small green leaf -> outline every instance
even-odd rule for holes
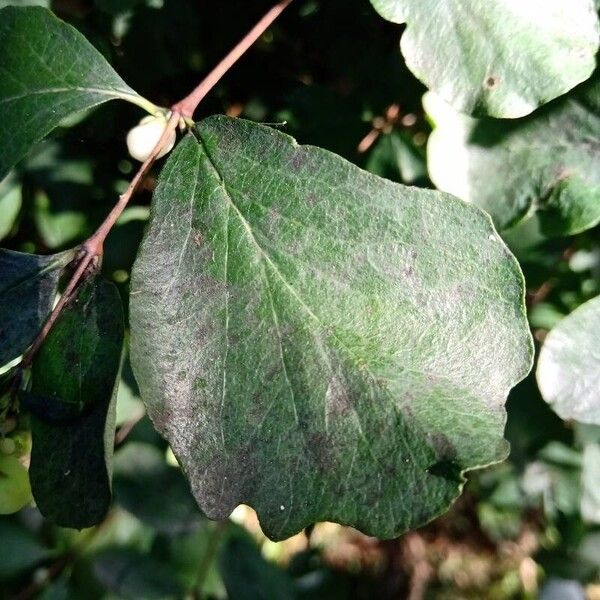
[[[370,154],[365,168],[370,172],[400,183],[412,184],[420,182],[427,178],[427,171],[424,152],[418,149],[407,134],[397,131],[392,132],[381,136]]]
[[[73,27],[59,20],[47,9],[39,7],[7,7],[0,10],[0,104],[2,115],[0,126],[0,180],[6,175],[10,168],[25,156],[33,145],[38,142],[70,115],[113,99],[123,99],[138,105],[152,113],[156,108],[126,85],[98,51]]]
[[[115,384],[118,376],[123,339],[123,317],[120,297],[114,284],[94,278],[83,284],[76,299],[64,309],[34,361],[32,369],[32,390],[27,403],[35,411],[31,418],[32,440],[30,475],[34,498],[43,515],[57,524],[66,527],[80,528],[92,526],[102,519],[109,507],[111,496],[110,478],[113,449],[116,395]]]
[[[22,202],[21,185],[10,176],[0,183],[0,240],[8,236],[12,230],[21,208]]]
[[[61,314],[56,324],[51,330],[33,363],[32,370],[32,385],[28,408],[41,419],[47,421],[71,420],[87,412],[94,406],[111,397],[115,384],[116,375],[119,371],[123,339],[123,317],[118,294],[112,283],[94,281],[83,286],[73,301]]]
[[[431,178],[437,187],[478,205],[490,214],[497,228],[502,231],[532,217],[538,219],[541,233],[546,236],[571,235],[592,227],[600,222],[600,171],[597,167],[598,153],[593,140],[600,135],[600,74],[595,74],[591,80],[567,96],[544,107],[529,117],[511,122],[486,119],[477,120],[460,115],[432,94],[426,94],[425,105],[436,126],[428,145],[428,164]]]
[[[134,268],[131,297],[131,362],[148,412],[158,430],[167,438],[187,475],[202,510],[211,518],[223,519],[241,502],[254,506],[266,534],[280,540],[321,519],[350,524],[378,537],[392,537],[441,513],[460,492],[463,471],[505,458],[503,407],[508,390],[530,369],[531,343],[523,306],[523,280],[518,266],[484,213],[448,195],[394,184],[363,171],[335,155],[315,147],[300,147],[288,135],[245,121],[216,116],[202,122],[179,145],[162,172],[149,228]]]
[[[74,252],[70,251],[50,256],[38,256],[0,249],[0,366],[5,364],[21,355],[33,341],[51,311],[57,290],[59,279],[63,269],[74,258]]]
[[[16,512],[31,502],[32,498],[32,493],[29,481],[28,473],[26,468],[15,455],[6,455],[0,451],[0,514],[11,514]]]
[[[589,77],[595,66],[595,57],[599,44],[599,24],[593,0],[505,0],[494,2],[487,0],[370,0],[379,13],[392,22],[408,24],[401,41],[402,52],[409,68],[421,81],[461,112],[513,118],[526,115],[545,103],[565,93]]]
[[[600,331],[600,297],[596,297],[582,305],[561,321],[547,336],[541,350],[536,373],[539,388],[544,398],[561,418],[576,420],[583,423],[600,425],[600,355],[598,351],[598,331]]]
[[[128,444],[116,454],[114,464],[114,492],[116,501],[140,520],[150,525],[157,531],[171,535],[178,535],[193,531],[198,528],[203,518],[191,493],[188,484],[180,470],[166,463],[165,454],[151,445],[133,442]]]

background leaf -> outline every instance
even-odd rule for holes
[[[74,28],[58,19],[49,11],[40,7],[9,7],[0,11],[0,105],[2,112],[0,127],[0,180],[38,142],[68,116],[110,100],[119,98],[131,102],[152,112],[153,106],[127,86],[97,50]]]
[[[436,125],[428,143],[428,163],[430,175],[437,187],[478,205],[489,213],[500,230],[504,230],[535,216],[543,236],[571,235],[592,227],[600,222],[600,173],[597,168],[598,150],[594,141],[600,133],[600,75],[596,74],[591,80],[567,96],[544,107],[529,117],[511,122],[484,119],[478,120],[460,115],[433,95],[428,94],[425,99],[426,109]]]
[[[179,469],[165,463],[164,452],[148,444],[136,443],[129,443],[116,454],[114,468],[114,490],[116,501],[142,521],[151,525],[159,532],[174,535],[191,532],[197,529],[203,518],[191,493],[187,482]],[[169,501],[165,504],[164,491],[169,489]]]
[[[154,200],[154,213],[134,269],[131,298],[131,361],[154,426],[167,438],[188,476],[201,507],[210,518],[224,518],[239,502],[255,506],[266,534],[281,540],[317,520],[332,520],[353,525],[373,535],[389,537],[432,518],[446,508],[461,488],[461,471],[505,457],[503,402],[509,388],[529,370],[531,347],[523,312],[523,291],[520,270],[484,214],[447,195],[396,185],[362,171],[334,155],[314,147],[298,147],[289,136],[249,122],[215,116],[202,122],[180,145],[165,166]]]
[[[600,356],[597,335],[600,328],[600,296],[585,303],[564,319],[547,335],[540,353],[537,369],[537,379],[540,390],[544,398],[562,419],[574,419],[583,423],[600,424]]]
[[[2,275],[0,282],[0,365],[4,365],[22,354],[33,341],[51,311],[62,271],[74,257],[74,252],[70,251],[50,256],[38,256],[0,249],[0,271]],[[14,310],[18,306],[20,310]]]
[[[93,278],[84,283],[76,298],[64,309],[34,361],[32,372],[33,379],[30,402],[41,402],[31,419],[33,444],[29,471],[34,498],[42,514],[61,526],[79,528],[88,527],[99,522],[107,512],[111,498],[110,478],[114,435],[116,390],[112,391],[118,376],[123,339],[123,318],[120,297],[114,284]]]
[[[545,103],[563,94],[589,77],[595,66],[595,56],[599,43],[599,26],[593,0],[503,0],[491,3],[486,0],[370,0],[382,16],[394,22],[408,24],[400,45],[409,69],[425,84],[462,112],[512,118],[524,116]]]

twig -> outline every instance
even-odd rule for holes
[[[280,0],[276,5],[271,8],[249,32],[195,89],[185,98],[173,106],[173,110],[178,112],[185,118],[191,118],[198,105],[202,100],[213,88],[230,69],[260,37],[281,14],[293,0]]]
[[[66,288],[40,332],[21,361],[13,382],[13,393],[19,387],[23,370],[30,366],[34,357],[65,306],[72,298],[78,286],[84,278],[91,265],[102,256],[105,239],[162,150],[173,132],[182,121],[189,124],[195,110],[201,101],[231,68],[260,37],[293,0],[281,0],[268,11],[250,31],[189,95],[174,105],[164,132],[149,156],[143,163],[127,188],[97,231],[80,247],[80,251],[76,259],[76,268]]]
[[[128,203],[131,197],[136,190],[143,178],[148,172],[170,137],[171,132],[175,130],[181,118],[180,114],[173,112],[168,121],[166,128],[153,150],[135,175],[124,194],[120,196],[118,201],[105,220],[94,234],[81,246],[79,254],[76,260],[77,266],[67,286],[43,327],[20,363],[19,370],[21,372],[30,366],[34,357],[65,306],[72,298],[76,289],[81,282],[87,270],[103,253],[104,242],[108,234]]]
[[[372,129],[361,141],[357,147],[357,152],[360,154],[366,153],[377,140],[381,134],[390,131],[398,121],[400,117],[400,106],[397,104],[392,104],[387,108],[384,116],[376,117],[372,122]]]

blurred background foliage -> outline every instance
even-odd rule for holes
[[[227,523],[210,522],[198,511],[175,460],[146,417],[131,371],[126,364],[119,393],[114,480],[114,507],[101,526],[80,532],[52,527],[32,506],[0,519],[0,598],[87,599],[231,598],[236,599],[400,598],[465,599],[600,599],[600,458],[594,449],[600,440],[600,427],[561,422],[541,398],[532,375],[510,394],[506,435],[513,449],[507,462],[471,474],[463,496],[446,515],[418,531],[390,541],[379,541],[342,526],[323,523],[281,544],[264,538],[251,508],[239,507]],[[405,68],[398,48],[399,28],[381,19],[366,0],[298,0],[201,105],[196,117],[222,113],[274,124],[302,142],[322,146],[375,173],[407,184],[429,186],[425,150],[430,129],[420,102],[425,89]],[[127,155],[124,136],[141,116],[136,108],[116,102],[84,115],[74,115],[0,184],[0,244],[11,249],[44,254],[72,247],[95,230],[137,167]],[[53,11],[84,33],[132,87],[159,105],[167,106],[186,94],[271,5],[271,0],[57,0],[50,3]],[[600,291],[600,241],[597,228],[570,238],[541,239],[536,231],[524,227],[505,236],[526,273],[531,324],[537,344],[560,319]],[[118,284],[126,304],[129,273],[149,212],[149,202],[157,175],[153,173],[109,236],[103,263],[104,274]],[[29,452],[26,419],[3,424],[0,459],[4,469],[19,468]],[[0,478],[0,497],[15,494]],[[0,1],[0,6],[49,3]]]

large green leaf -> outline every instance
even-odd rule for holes
[[[110,478],[113,449],[116,393],[112,390],[118,377],[123,338],[123,316],[120,297],[114,284],[92,278],[84,283],[76,299],[64,309],[36,357],[32,369],[32,388],[26,404],[33,412],[31,420],[33,446],[31,455],[30,474],[33,495],[42,514],[60,526],[82,528],[96,524],[103,518],[110,504],[111,494]]]
[[[59,20],[47,9],[39,7],[7,7],[0,10],[0,135],[0,180],[4,177],[10,168],[25,156],[31,147],[45,136],[65,118],[76,112],[91,108],[107,101],[118,98],[132,102],[151,112],[156,108],[128,87],[98,51],[73,27]]]
[[[593,0],[440,0],[370,0],[375,8],[386,18],[397,23],[407,23],[407,28],[402,37],[401,48],[408,66],[421,81],[462,112],[512,118],[526,115],[545,103],[563,94],[589,77],[595,66],[595,56],[599,43],[599,25]]]
[[[74,258],[74,253],[70,251],[50,256],[38,256],[0,249],[0,366],[5,364],[21,355],[33,341],[50,312],[54,301],[62,269]]]
[[[134,268],[131,297],[131,360],[150,417],[172,446],[205,513],[212,518],[225,518],[239,502],[254,505],[267,535],[281,539],[320,519],[337,520],[381,537],[392,537],[441,513],[458,494],[462,471],[505,458],[503,406],[508,389],[528,371],[532,353],[523,307],[523,282],[518,266],[483,213],[448,195],[401,186],[367,173],[331,153],[314,147],[300,147],[288,135],[245,121],[216,116],[201,123],[181,143],[164,168],[155,197],[150,226]]]
[[[430,94],[425,96],[425,105],[436,126],[428,144],[428,164],[431,178],[439,189],[450,192],[485,209],[501,231],[535,215],[543,234],[549,236],[573,234],[594,226],[600,221],[600,154],[596,140],[600,134],[600,74],[595,74],[592,80],[565,97],[545,106],[530,117],[511,122],[488,119],[476,120],[459,114],[438,98]]]
[[[539,387],[544,398],[562,419],[573,419],[583,423],[600,424],[600,354],[598,350],[598,333],[600,329],[600,296],[585,303],[561,321],[548,335],[541,350],[536,373]]]

